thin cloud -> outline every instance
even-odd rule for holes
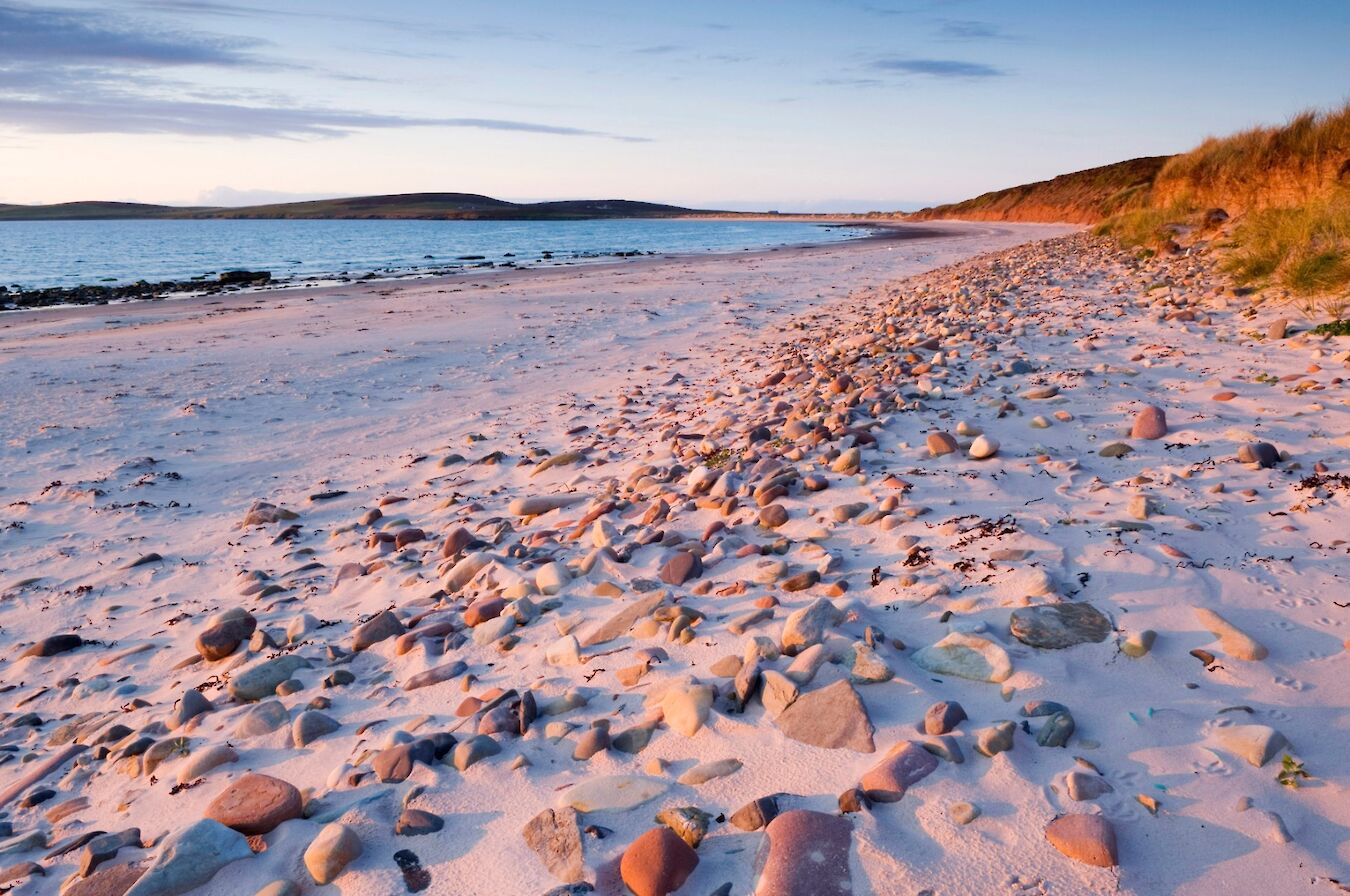
[[[878,88],[887,86],[888,82],[882,79],[874,78],[842,78],[833,77],[820,79],[817,83],[823,86],[859,88]]]
[[[374,26],[425,37],[466,39],[471,38],[507,38],[531,41],[549,40],[549,34],[509,27],[480,25],[461,29],[447,29],[425,21],[411,21],[387,17],[349,14],[328,10],[319,13],[207,0],[142,0],[136,5],[141,9],[157,12],[205,17],[254,20],[262,18],[311,20],[321,18],[326,21],[346,22],[366,26]]]
[[[887,72],[944,79],[980,79],[1004,76],[1007,72],[987,64],[956,60],[916,58],[888,58],[877,60],[871,64],[871,69]]]
[[[266,69],[290,67],[245,53],[237,41],[212,35],[147,29],[115,16],[17,5],[0,0],[0,34],[5,35],[5,55],[0,56],[0,124],[14,130],[37,133],[173,134],[191,136],[303,139],[334,138],[369,130],[407,128],[445,128],[501,131],[649,143],[646,138],[551,123],[492,118],[412,116],[325,108],[299,103],[284,95],[265,95],[241,89],[223,92],[160,76],[190,66]],[[253,9],[221,2],[204,4],[218,14],[247,14]],[[178,0],[160,0],[175,6]]]
[[[649,55],[667,55],[684,51],[688,48],[681,45],[673,44],[661,44],[652,46],[642,47],[634,50],[634,54]]]
[[[70,11],[0,3],[0,34],[4,35],[4,62],[58,60],[62,63],[129,64],[164,66],[199,65],[222,66],[256,66],[264,62],[243,49],[240,42],[217,36],[148,30],[111,18]]]
[[[943,40],[954,41],[1010,40],[1010,36],[993,24],[981,21],[971,20],[946,20],[940,26],[938,32],[938,38]]]
[[[422,127],[485,130],[606,139],[627,142],[651,142],[644,138],[568,126],[505,119],[418,117],[304,107],[269,106],[159,98],[134,94],[108,92],[81,100],[67,94],[20,98],[0,95],[0,120],[22,131],[53,133],[107,133],[302,139],[343,137],[358,131]]]

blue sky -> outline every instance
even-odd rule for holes
[[[846,0],[678,3],[275,0],[113,0],[34,5],[0,0],[0,202],[49,202],[88,198],[233,204],[289,198],[433,190],[476,192],[512,199],[623,197],[701,206],[856,210],[918,206],[1132,157],[1187,149],[1204,137],[1350,100],[1350,2],[993,2],[989,0]]]

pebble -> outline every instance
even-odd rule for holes
[[[1255,767],[1261,767],[1273,759],[1283,751],[1292,749],[1291,744],[1284,735],[1275,729],[1265,725],[1253,724],[1251,725],[1232,725],[1215,729],[1214,735],[1220,746],[1242,758]]]
[[[789,614],[786,620],[780,641],[783,652],[789,655],[795,655],[805,648],[820,642],[828,629],[838,624],[843,618],[843,613],[825,598],[818,598],[810,604]]]
[[[275,694],[278,685],[290,678],[297,671],[311,667],[310,661],[291,653],[261,662],[233,675],[230,680],[229,689],[231,696],[240,701],[256,701]]]
[[[755,862],[756,869],[753,890],[754,896],[852,896],[852,885],[850,863],[852,824],[843,817],[802,809],[795,809],[779,815],[768,823]]]
[[[333,822],[324,826],[303,853],[303,859],[305,866],[315,883],[319,885],[328,884],[337,878],[350,863],[360,857],[363,851],[362,843],[356,832],[344,824]]]
[[[1102,642],[1111,632],[1111,622],[1093,606],[1085,602],[1066,602],[1015,609],[1011,614],[1010,627],[1013,636],[1027,645],[1044,649],[1061,649],[1085,643]]]
[[[872,802],[893,802],[901,799],[909,787],[933,772],[938,767],[938,759],[920,745],[910,741],[903,741],[893,746],[880,761],[864,774],[859,786]]]
[[[208,817],[185,827],[163,844],[141,877],[126,891],[125,896],[179,896],[210,881],[220,870],[230,863],[254,855],[242,834]]]
[[[760,830],[777,816],[779,808],[776,798],[771,795],[753,800],[734,812],[729,819],[732,825],[741,830],[749,832]]]
[[[972,680],[996,683],[1004,681],[1012,675],[1012,664],[1007,652],[1001,647],[988,639],[952,631],[935,644],[917,651],[910,657],[914,663],[925,670],[938,674],[952,675]]]
[[[875,750],[873,738],[874,728],[866,709],[857,693],[847,681],[837,681],[829,685],[802,694],[773,720],[777,727],[790,738],[810,745],[828,749],[848,749],[856,752],[869,753]]]
[[[946,734],[955,729],[959,723],[969,718],[960,703],[952,701],[943,701],[932,705],[925,713],[924,726],[925,733],[932,735],[939,735]]]
[[[1135,439],[1156,440],[1168,434],[1168,428],[1165,413],[1163,409],[1153,404],[1145,407],[1135,416],[1130,436]]]
[[[235,737],[246,739],[263,735],[287,725],[290,720],[285,706],[276,700],[267,700],[248,709],[240,718],[233,731]]]
[[[419,836],[438,832],[443,829],[445,823],[442,817],[430,812],[414,808],[404,808],[395,824],[394,833],[400,836]]]
[[[1045,831],[1046,838],[1053,846],[1070,859],[1086,864],[1101,867],[1113,867],[1118,864],[1116,840],[1114,829],[1105,817],[1093,815],[1074,814],[1057,817],[1048,824]]]
[[[1121,651],[1128,656],[1135,658],[1139,658],[1147,655],[1154,645],[1156,638],[1156,632],[1146,629],[1129,633],[1121,646]]]
[[[1195,608],[1196,620],[1220,640],[1220,648],[1226,653],[1234,658],[1246,661],[1258,661],[1266,659],[1269,653],[1267,648],[1214,611],[1204,608]]]
[[[698,855],[688,844],[666,826],[651,829],[639,837],[624,851],[620,863],[620,872],[624,883],[635,896],[666,896],[682,886],[699,863]]]
[[[926,444],[931,456],[938,457],[956,452],[959,446],[954,436],[946,432],[933,432],[926,437]]]
[[[732,758],[701,763],[689,769],[677,779],[678,783],[689,786],[698,786],[712,780],[733,774],[743,767],[742,761]]]
[[[491,756],[499,754],[502,749],[498,742],[486,734],[479,734],[454,746],[453,752],[453,766],[462,772],[477,763]]]
[[[557,805],[561,807],[569,806],[581,813],[608,811],[621,811],[633,808],[664,793],[668,786],[665,782],[652,777],[625,775],[592,778],[565,790],[559,795]]]
[[[249,836],[268,833],[283,822],[301,816],[303,802],[299,790],[287,782],[270,776],[256,773],[248,773],[231,783],[211,801],[204,813],[205,817]]]
[[[1104,778],[1099,775],[1079,770],[1071,770],[1065,774],[1064,782],[1066,792],[1070,799],[1076,801],[1083,801],[1090,800],[1114,791],[1112,785]]]
[[[952,819],[957,823],[963,825],[971,824],[981,813],[979,807],[969,802],[958,802],[952,804],[949,808],[949,813]]]
[[[968,450],[969,457],[976,460],[992,458],[998,453],[1000,446],[998,441],[986,435],[980,435],[974,439]]]
[[[1238,460],[1244,463],[1255,464],[1262,468],[1270,468],[1275,466],[1280,460],[1279,450],[1269,443],[1263,442],[1255,442],[1240,446],[1238,452]]]
[[[581,880],[584,874],[584,858],[577,811],[571,807],[563,807],[556,809],[544,809],[527,823],[522,832],[525,842],[540,859],[553,877],[566,883],[573,883]]]
[[[976,744],[976,750],[983,755],[991,758],[996,754],[1010,750],[1014,747],[1014,738],[1016,730],[1016,724],[1010,721],[1000,721],[991,726],[979,729],[975,732]]]
[[[404,626],[390,610],[384,610],[360,625],[353,632],[353,650],[359,652],[367,649],[382,641],[402,635],[406,630]]]

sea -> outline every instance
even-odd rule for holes
[[[572,264],[651,254],[722,253],[847,240],[867,234],[865,227],[795,221],[690,219],[615,219],[563,221],[399,220],[214,220],[0,221],[0,285],[25,289],[215,279],[225,270],[269,270],[274,280],[293,281],[408,276],[505,266],[526,267]]]

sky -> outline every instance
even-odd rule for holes
[[[504,0],[110,0],[31,4],[0,0],[0,202],[35,203],[96,199],[224,206],[334,196],[433,191],[481,193],[507,199],[628,198],[708,208],[850,211],[908,209],[1129,158],[1186,150],[1204,138],[1350,101],[1350,0],[1106,2],[1075,0],[682,0],[678,3]]]

